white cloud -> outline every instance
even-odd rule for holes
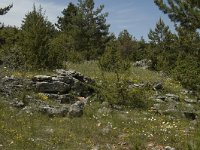
[[[42,2],[38,0],[1,0],[1,7],[4,7],[10,4],[13,4],[13,7],[6,15],[0,16],[0,22],[2,22],[6,25],[14,25],[18,27],[20,27],[23,19],[27,13],[28,12],[32,10],[33,5],[34,3],[37,7],[41,5],[43,9],[44,12],[45,10],[45,16],[48,16],[48,20],[54,23],[57,21],[57,16],[61,15],[61,11],[67,6],[67,2],[66,1],[66,5],[61,5],[61,4],[48,1],[42,1]]]

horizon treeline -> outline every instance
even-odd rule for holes
[[[0,31],[0,60],[7,66],[11,68],[18,69],[20,68],[32,70],[37,69],[46,69],[61,68],[65,62],[70,61],[76,63],[80,63],[86,60],[99,60],[107,51],[111,44],[113,48],[120,56],[124,61],[132,62],[143,59],[149,59],[153,61],[152,69],[158,71],[163,71],[171,75],[177,80],[178,80],[187,88],[200,91],[200,36],[199,32],[200,26],[200,3],[196,0],[183,1],[181,0],[168,0],[165,2],[162,0],[154,0],[154,2],[163,13],[167,14],[175,26],[176,33],[172,33],[169,28],[160,17],[157,23],[155,23],[155,28],[150,30],[148,36],[149,40],[147,43],[142,37],[139,41],[125,29],[117,36],[109,32],[110,25],[105,21],[109,13],[103,13],[104,5],[95,6],[94,0],[79,0],[77,4],[71,2],[62,12],[62,16],[58,16],[57,24],[52,24],[47,18],[41,7],[37,8],[33,4],[33,9],[25,15],[20,28],[9,26],[1,26]],[[11,5],[0,9],[0,15],[5,15],[13,7]]]

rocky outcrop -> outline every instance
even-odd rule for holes
[[[37,92],[48,93],[54,93],[52,94],[56,93],[54,94],[60,93],[60,94],[64,93],[68,93],[71,89],[70,90],[70,85],[63,82],[57,81],[53,81],[55,82],[36,82],[36,88]]]
[[[32,79],[33,83],[34,86],[35,84],[35,91],[38,92],[42,93],[49,98],[55,100],[61,104],[71,104],[66,108],[65,106],[64,110],[62,107],[57,108],[48,106],[42,106],[41,110],[40,111],[49,115],[50,116],[64,116],[67,114],[71,117],[79,117],[83,115],[83,110],[85,105],[87,101],[87,97],[91,95],[94,91],[92,87],[91,87],[95,82],[95,81],[89,78],[84,76],[78,72],[70,70],[57,69],[56,72],[57,74],[51,76],[41,75],[34,76]]]
[[[14,92],[21,91],[25,89],[29,90],[27,89],[29,89],[31,84],[31,80],[27,79],[18,78],[13,76],[7,76],[3,77],[0,81],[0,94],[7,97],[12,95]]]
[[[144,69],[148,69],[152,67],[152,61],[147,59],[142,59],[144,60],[137,61],[133,64],[134,66],[143,68]]]
[[[53,107],[46,105],[48,106],[40,106],[39,111],[43,113],[48,115],[50,117],[62,117],[66,116],[68,112],[68,108],[66,107],[59,107],[57,108]]]
[[[175,117],[177,118],[184,117],[190,120],[196,120],[200,114],[199,112],[198,114],[196,108],[195,110],[196,103],[197,105],[197,100],[193,99],[189,99],[187,98],[181,101],[179,96],[174,94],[168,93],[169,94],[161,95],[157,95],[154,97],[152,97],[155,103],[151,109],[153,111],[157,113],[158,111],[159,113],[160,114],[167,115],[171,117]]]
[[[34,85],[37,92],[52,94],[65,94],[72,93],[78,96],[88,97],[90,95],[94,92],[93,88],[91,88],[91,85],[95,83],[95,81],[87,77],[85,77],[81,74],[78,72],[70,70],[68,71],[61,69],[57,69],[59,70],[56,70],[57,75],[48,76],[44,75],[38,75],[33,77],[32,80]]]
[[[75,103],[76,100],[78,100],[78,98],[73,96],[74,95],[68,94],[49,94],[47,93],[45,94],[48,98],[53,99],[60,103],[61,104],[71,104]]]
[[[95,83],[95,81],[89,78],[84,76],[80,73],[75,71],[69,70],[58,69],[54,75],[37,75],[30,79],[17,78],[13,76],[9,77],[5,77],[0,80],[0,94],[7,97],[10,102],[11,106],[18,108],[22,110],[22,112],[25,107],[27,112],[31,112],[38,111],[51,117],[58,116],[65,116],[67,115],[71,117],[79,117],[83,115],[83,109],[87,102],[88,97],[95,91],[92,87]],[[33,96],[26,95],[27,91],[34,92]],[[21,92],[22,97],[18,96]],[[14,98],[16,94],[17,98]]]
[[[162,102],[160,103],[165,102],[175,102],[180,100],[178,95],[167,93],[169,94],[166,94],[162,96],[163,95],[158,95],[154,97],[152,97],[155,102]]]

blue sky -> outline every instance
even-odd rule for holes
[[[126,29],[135,37],[139,40],[142,36],[146,39],[148,39],[147,36],[148,33],[151,28],[154,29],[156,23],[161,16],[167,26],[168,24],[173,31],[173,25],[170,21],[167,16],[162,13],[154,3],[153,0],[94,0],[97,7],[101,4],[105,4],[104,12],[108,12],[109,14],[107,21],[111,26],[110,28],[110,32],[114,32],[117,36],[122,29]],[[77,0],[1,0],[0,5],[2,7],[7,5],[13,3],[14,6],[10,12],[4,16],[0,16],[0,21],[5,23],[7,25],[14,25],[20,27],[22,19],[23,19],[25,14],[32,9],[32,7],[34,2],[37,6],[41,5],[44,9],[49,20],[54,23],[57,21],[57,16],[60,16],[63,9],[66,8],[69,2],[77,3]]]

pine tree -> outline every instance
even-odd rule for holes
[[[69,4],[67,9],[64,9],[62,13],[63,15],[62,17],[58,17],[58,21],[57,26],[68,38],[68,40],[67,44],[69,47],[68,49],[71,51],[78,52],[82,54],[88,60],[96,58],[104,52],[105,46],[106,44],[109,40],[108,33],[109,25],[106,24],[106,21],[107,13],[102,13],[104,6],[102,5],[99,7],[95,9],[94,5],[95,5],[93,0],[79,0],[77,5],[75,5],[71,3]]]
[[[37,10],[35,6],[33,6],[33,10],[27,14],[26,14],[22,24],[21,31],[20,41],[20,45],[23,51],[25,58],[25,67],[33,69],[40,68],[46,68],[51,66],[51,64],[49,64],[49,52],[48,54],[49,48],[49,41],[52,37],[54,32],[54,28],[52,24],[45,18],[41,7]]]
[[[4,8],[0,8],[0,15],[3,15],[6,14],[13,7],[13,5],[9,5],[10,6],[4,7]],[[2,34],[0,38],[0,49],[2,45],[5,42],[5,39],[4,39],[5,37],[2,37]],[[2,30],[3,26],[2,23],[0,22],[0,30]],[[2,50],[0,52],[2,54]],[[1,62],[1,59],[0,62]],[[1,31],[2,32],[2,31]],[[0,33],[1,34],[1,33]]]
[[[2,8],[0,8],[0,15],[3,15],[7,13],[13,6],[14,5],[9,5],[9,6]]]
[[[113,72],[117,74],[119,74],[129,69],[130,67],[129,61],[124,60],[121,56],[120,49],[120,43],[118,41],[114,40],[111,41],[107,44],[105,53],[102,55],[99,61],[99,66],[101,70],[109,72]]]
[[[199,79],[200,73],[200,47],[199,49],[200,43],[200,36],[198,31],[200,28],[200,1],[198,0],[169,0],[165,3],[161,0],[154,0],[155,4],[166,14],[168,14],[169,18],[174,22],[176,23],[177,38],[176,36],[175,41],[176,42],[172,42],[174,47],[174,51],[170,51],[170,53],[162,55],[166,58],[170,58],[170,59],[167,60],[173,60],[174,58],[173,64],[172,71],[171,71],[173,76],[177,79],[187,88],[193,89],[198,91],[200,88],[200,77]],[[177,54],[175,56],[171,58],[169,56],[173,56],[173,54]],[[165,45],[168,45],[170,43],[165,42]],[[167,65],[171,67],[172,64]]]
[[[159,70],[167,70],[171,69],[175,63],[176,52],[174,50],[174,45],[176,37],[175,35],[171,33],[168,26],[165,25],[161,18],[160,18],[156,25],[155,29],[153,30],[151,29],[148,35],[148,36],[150,40],[151,47],[149,53],[149,58],[152,60],[153,64],[153,68]]]
[[[0,8],[0,15],[4,15],[5,14],[13,7],[13,5],[9,5],[9,6],[2,8]],[[0,23],[0,28],[1,30],[3,26],[1,22]],[[1,44],[3,39],[0,38],[0,44]]]
[[[17,43],[19,39],[19,29],[15,27],[7,26],[5,27],[3,27],[0,31],[0,38],[1,36],[0,45],[0,58],[7,67],[9,67],[14,68],[19,67],[19,57],[18,57],[20,52],[19,52],[17,47]]]
[[[200,29],[200,1],[198,0],[167,0],[167,3],[163,2],[163,0],[154,0],[155,3],[159,8],[161,10],[166,14],[168,14],[169,18],[174,22],[176,23],[180,23],[180,25],[188,29],[189,30],[193,30]]]
[[[79,0],[78,6],[79,8],[80,13],[83,19],[82,25],[82,38],[84,38],[84,40],[82,42],[86,44],[83,46],[86,53],[87,59],[93,59],[102,54],[104,51],[106,44],[109,40],[108,34],[109,34],[109,25],[106,24],[106,18],[108,15],[108,13],[102,13],[103,9],[104,9],[104,5],[101,5],[94,10],[94,6],[95,6],[94,0]]]
[[[166,26],[162,19],[160,18],[158,22],[157,21],[156,26],[154,30],[150,29],[150,31],[148,35],[149,38],[151,43],[153,44],[157,44],[159,45],[163,44],[168,41],[172,40],[171,38],[172,34],[169,29],[169,26]]]
[[[70,32],[68,31],[72,30],[73,27],[75,23],[76,18],[78,14],[78,10],[77,5],[76,7],[73,3],[69,3],[68,7],[62,11],[62,15],[63,15],[62,17],[58,17],[58,23],[56,25],[58,28],[59,29],[64,32]]]
[[[123,30],[123,31],[119,33],[118,40],[120,44],[121,54],[124,59],[135,60],[137,59],[136,56],[137,51],[139,48],[138,42],[136,40],[127,30]]]
[[[101,96],[102,94],[104,98],[111,103],[123,104],[124,106],[127,102],[128,98],[127,99],[128,91],[127,93],[128,88],[128,84],[126,82],[125,77],[124,75],[128,72],[130,68],[130,64],[129,62],[124,60],[121,56],[120,49],[120,43],[116,40],[112,40],[107,44],[105,52],[100,58],[99,63],[99,67],[102,72],[103,82],[102,86],[103,86],[102,90],[100,92]],[[110,72],[114,73],[115,78],[112,83],[113,84],[108,83],[106,78],[106,74],[103,73],[105,72]]]
[[[14,5],[9,5],[9,6],[2,8],[0,8],[0,15],[5,15],[13,6]],[[1,22],[0,24],[0,28],[4,27],[3,26]],[[0,38],[0,40],[1,40],[1,39]]]
[[[176,44],[178,45],[178,49],[180,49],[179,53],[181,53],[179,54],[183,56],[181,57],[187,57],[188,55],[199,58],[199,62],[200,60],[200,34],[197,32],[193,31],[189,31],[183,27],[177,27],[176,29],[178,36],[178,40],[177,38]]]
[[[64,49],[63,53],[65,53],[67,59],[70,60],[71,60],[71,58],[74,52],[81,52],[81,48],[83,48],[82,43],[82,34],[81,30],[82,26],[82,18],[80,14],[79,12],[78,14],[78,7],[72,3],[69,3],[68,7],[62,11],[63,16],[62,17],[58,17],[58,22],[56,25],[60,32],[59,33],[56,38],[57,42],[58,40],[60,41],[57,46],[58,47],[62,47],[63,51]],[[75,61],[79,61],[77,60],[72,60]]]
[[[142,36],[138,42],[137,41],[139,48],[138,46],[138,50],[136,54],[136,60],[141,60],[146,58],[146,53],[148,45],[148,44]]]

